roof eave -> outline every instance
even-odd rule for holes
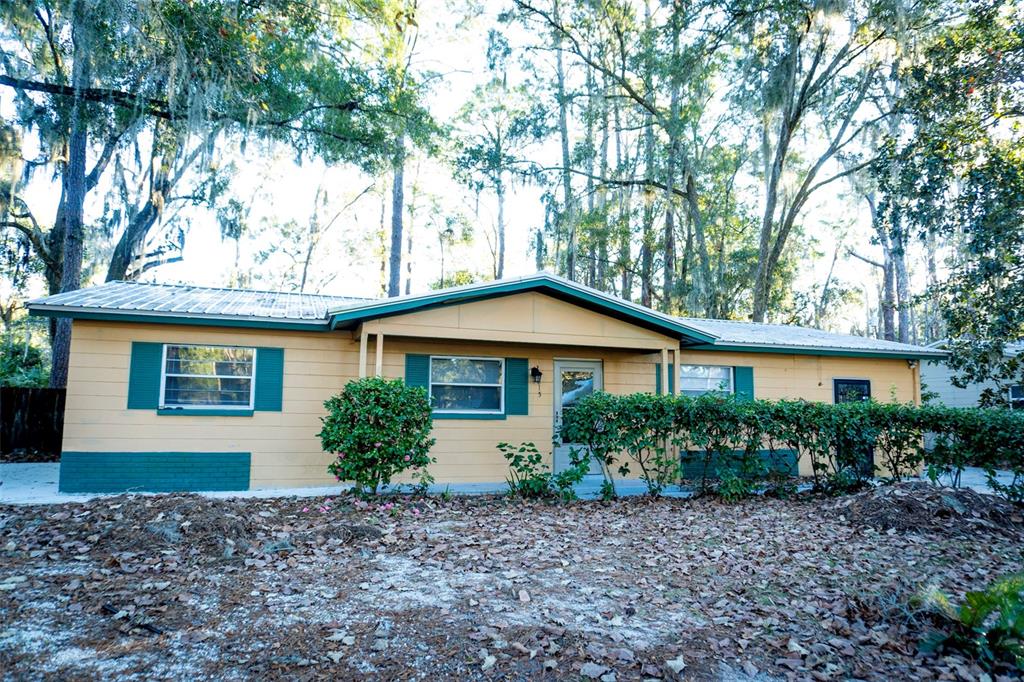
[[[327,319],[310,320],[245,316],[169,313],[171,312],[87,308],[72,306],[56,306],[29,302],[26,306],[32,316],[108,321],[121,321],[137,323],[152,323],[185,325],[308,331],[329,331],[330,327]]]
[[[884,359],[905,359],[909,360],[938,359],[946,357],[946,352],[923,348],[916,348],[912,350],[853,348],[834,346],[818,346],[771,344],[759,344],[732,342],[722,342],[689,346],[683,350],[698,350],[740,352],[750,352],[851,357],[870,357]]]

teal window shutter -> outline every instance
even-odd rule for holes
[[[661,363],[655,363],[656,378],[655,376],[656,395],[661,395],[663,390],[662,387],[662,380]],[[676,380],[675,376],[674,363],[669,363],[668,367],[669,379],[669,388],[670,392],[674,392]]]
[[[148,342],[132,342],[129,373],[127,404],[127,409],[145,409],[156,410],[160,402],[161,366],[163,359],[163,344]]]
[[[406,354],[405,381],[406,385],[411,386],[421,387],[429,390],[429,377],[430,357],[426,355]]]
[[[505,414],[510,415],[529,415],[529,375],[528,360],[523,358],[505,358]]]
[[[738,399],[745,401],[749,401],[754,400],[754,384],[753,367],[745,366],[737,366],[733,368],[734,370],[734,391]]]
[[[254,405],[254,411],[282,411],[283,376],[284,372],[284,348],[257,348]]]

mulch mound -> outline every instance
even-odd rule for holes
[[[1024,535],[1024,510],[995,495],[981,494],[970,489],[940,487],[927,483],[915,482],[881,486],[842,498],[826,506],[826,511],[854,526],[866,526],[882,531],[912,531],[954,533],[996,532],[1013,536]]]
[[[195,495],[130,495],[95,499],[87,502],[54,506],[24,507],[9,516],[0,507],[0,538],[27,542],[32,548],[45,551],[77,549],[84,552],[96,545],[111,553],[125,552],[148,556],[172,553],[188,556],[228,559],[249,553],[264,554],[287,554],[304,545],[318,545],[330,537],[348,543],[374,540],[383,534],[376,526],[354,521],[344,511],[332,517],[299,513],[298,509],[314,503],[283,498],[262,500],[216,499]]]

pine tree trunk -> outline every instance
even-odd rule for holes
[[[391,214],[391,237],[390,242],[388,296],[393,297],[399,296],[401,292],[400,287],[403,239],[404,185],[404,170],[405,156],[403,143],[403,147],[397,155],[393,164],[393,176]]]
[[[81,287],[81,276],[84,241],[84,204],[86,188],[85,168],[88,137],[87,114],[83,98],[76,94],[89,87],[90,73],[88,43],[88,29],[84,26],[83,3],[75,3],[74,28],[72,32],[74,60],[72,71],[72,85],[77,90],[72,107],[71,126],[68,149],[68,159],[63,176],[64,208],[63,215],[64,241],[60,289],[61,293],[77,290]],[[72,326],[72,319],[62,318],[57,320],[52,344],[50,388],[64,388],[67,382]]]
[[[653,190],[644,188],[644,204],[642,213],[641,276],[641,304],[648,307],[652,307],[653,299],[653,265],[654,231]],[[654,132],[650,113],[645,118],[644,143],[644,151],[646,159],[646,177],[653,177],[654,169]]]
[[[502,279],[504,275],[505,255],[506,246],[505,235],[505,188],[499,172],[495,188],[497,196],[498,209],[497,224],[497,256],[496,279]]]
[[[897,308],[899,325],[898,330],[898,341],[909,344],[911,332],[911,299],[909,279],[905,255],[905,245],[899,242],[903,240],[897,239],[893,249],[893,267],[895,276]]]
[[[565,75],[563,59],[561,34],[555,31],[556,78],[556,94],[559,108],[558,123],[561,148],[563,196],[563,205],[561,214],[556,221],[556,228],[565,238],[565,276],[571,280],[575,280],[576,260],[576,241],[571,176],[570,140],[568,130],[568,100],[565,90]],[[560,1],[555,0],[553,4],[553,14],[555,22],[560,22]]]
[[[680,152],[678,125],[680,102],[680,86],[677,70],[672,68],[670,78],[670,99],[668,132],[669,140],[665,178],[665,217],[663,243],[664,251],[664,265],[662,309],[666,312],[672,312],[675,284],[676,252],[675,235],[675,179],[677,167],[677,159]],[[674,9],[671,17],[672,33],[672,46],[673,62],[677,62],[679,55],[679,26],[677,9]],[[679,8],[677,3],[673,8]]]

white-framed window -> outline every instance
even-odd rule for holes
[[[431,356],[429,391],[434,413],[463,413],[502,414],[504,410],[504,358],[453,356]]]
[[[1011,386],[1009,390],[1009,400],[1011,408],[1024,410],[1024,384],[1020,385]]]
[[[212,409],[253,409],[254,399],[256,349],[249,347],[211,346],[176,344],[164,344],[161,379],[160,407],[167,408]]]
[[[679,366],[679,379],[678,392],[683,395],[696,396],[711,392],[734,393],[734,385],[733,368],[729,366],[701,365],[688,365]]]

